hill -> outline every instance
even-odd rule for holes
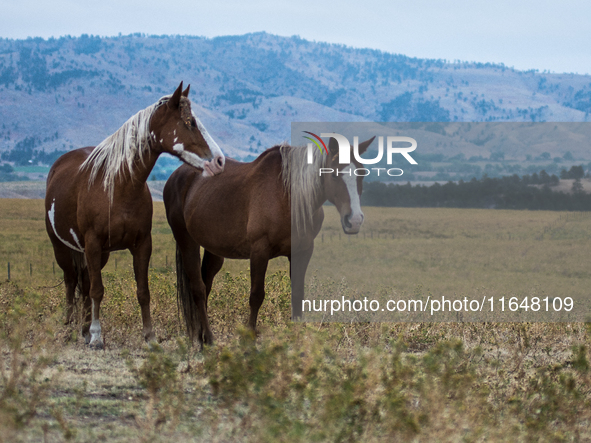
[[[588,120],[591,109],[591,76],[523,71],[496,64],[462,63],[420,59],[368,49],[355,49],[343,46],[257,33],[208,39],[199,37],[134,35],[104,38],[88,36],[53,39],[0,40],[0,150],[3,160],[51,164],[53,150],[63,151],[96,144],[113,132],[131,115],[172,91],[181,80],[191,84],[195,111],[225,151],[233,157],[249,159],[264,149],[289,138],[291,121],[557,121],[580,122]],[[576,157],[587,158],[586,152],[571,152]],[[9,151],[16,152],[17,160],[7,157]],[[542,152],[524,152],[536,156]]]

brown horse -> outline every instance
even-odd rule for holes
[[[129,249],[133,256],[134,271],[137,284],[137,296],[141,309],[145,341],[154,341],[149,305],[148,270],[152,247],[151,231],[152,213],[152,200],[146,181],[160,154],[165,152],[178,157],[193,167],[203,169],[203,176],[216,175],[224,170],[225,156],[192,112],[188,97],[189,87],[183,92],[181,83],[175,92],[133,116],[116,132],[97,146],[74,150],[63,155],[53,165],[48,176],[45,202],[47,231],[53,246],[56,260],[64,272],[67,304],[67,322],[73,321],[73,309],[76,290],[82,293],[86,318],[82,330],[86,343],[96,348],[103,348],[99,318],[100,305],[104,292],[101,271],[108,260],[110,251]]]
[[[171,175],[164,189],[164,199],[168,221],[172,229],[177,245],[177,295],[191,339],[197,338],[201,345],[214,343],[207,316],[207,301],[215,275],[220,271],[224,258],[239,259],[250,259],[251,280],[249,328],[255,329],[259,309],[264,299],[264,282],[268,261],[279,256],[289,257],[292,286],[292,318],[301,317],[305,273],[314,248],[314,240],[320,230],[324,217],[322,205],[327,200],[335,205],[341,216],[342,227],[346,234],[358,233],[363,221],[359,200],[362,189],[362,178],[350,173],[352,168],[361,167],[359,163],[344,165],[338,163],[338,144],[332,138],[329,147],[329,156],[286,145],[272,147],[251,163],[242,163],[228,159],[223,177],[205,177],[200,171],[182,165]],[[363,154],[374,138],[359,145],[359,152]],[[328,175],[319,175],[319,168],[331,168],[335,173]],[[312,164],[306,164],[309,151],[313,157]],[[205,250],[201,265],[200,246]]]

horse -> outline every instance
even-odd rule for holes
[[[323,205],[327,200],[334,204],[340,215],[344,234],[358,234],[364,218],[360,205],[363,177],[351,173],[362,164],[355,160],[350,164],[340,165],[338,143],[331,138],[327,155],[301,147],[282,145],[268,149],[250,164],[227,159],[224,177],[207,177],[198,170],[181,165],[171,176],[164,187],[163,194],[167,218],[176,242],[177,302],[185,320],[188,335],[193,342],[196,336],[201,347],[213,344],[214,338],[207,318],[207,304],[214,278],[221,268],[225,258],[250,260],[250,275],[251,279],[249,329],[255,330],[259,310],[265,297],[264,281],[269,259],[285,255],[289,259],[292,290],[292,318],[301,318],[305,273],[314,249],[314,239],[318,235],[324,218]],[[364,153],[375,137],[358,145],[359,153]],[[331,175],[319,174],[320,168],[328,168],[322,171],[334,171]],[[308,154],[312,155],[312,165],[307,162]],[[204,248],[203,261],[200,255],[200,247]]]
[[[100,304],[105,293],[100,272],[107,262],[111,251],[129,249],[133,257],[133,265],[137,288],[137,297],[141,310],[144,337],[147,342],[155,341],[150,314],[150,294],[148,286],[148,270],[152,247],[151,229],[153,208],[151,196],[146,181],[160,154],[166,152],[181,159],[192,168],[199,168],[203,176],[217,176],[223,171],[225,164],[224,154],[192,111],[189,96],[190,85],[183,91],[182,81],[172,95],[162,97],[159,101],[134,115],[113,134],[96,146],[77,149],[64,154],[53,164],[48,175],[45,202],[46,229],[52,244],[57,263],[63,269],[67,303],[66,324],[73,321],[75,294],[82,294],[85,314],[82,334],[91,348],[102,349],[104,345],[99,318]]]

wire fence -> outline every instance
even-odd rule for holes
[[[6,261],[5,273],[6,281],[11,281],[17,279],[41,275],[46,277],[50,275],[56,277],[61,278],[63,274],[62,270],[55,261],[50,261],[51,265],[43,265],[38,263],[34,263],[30,260],[25,261],[21,260]],[[110,259],[103,271],[115,271],[124,269],[133,270],[133,260],[131,256],[128,257],[115,257]],[[169,255],[165,255],[163,261],[152,257],[148,268],[152,269],[156,268],[173,269],[174,261],[169,258]]]
[[[517,241],[532,238],[539,241],[550,239],[556,233],[563,229],[568,222],[585,220],[591,217],[591,212],[573,212],[562,214],[553,221],[544,226],[540,231],[532,233],[513,233],[509,232],[493,234],[497,240]],[[405,234],[398,233],[394,230],[362,229],[360,233],[353,235],[346,235],[342,231],[332,230],[324,230],[316,237],[316,242],[320,243],[341,242],[353,243],[361,241],[379,240],[383,241],[404,238]],[[32,277],[39,274],[46,276],[52,275],[61,278],[62,271],[55,261],[51,261],[51,266],[42,264],[37,260],[14,260],[6,261],[5,274],[8,281],[18,278]],[[117,251],[112,253],[109,261],[103,270],[112,272],[123,269],[133,269],[133,261],[131,255],[125,251]],[[174,252],[169,250],[164,254],[153,254],[150,263],[150,268],[169,269],[174,268]]]

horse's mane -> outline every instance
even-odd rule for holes
[[[133,164],[136,158],[143,163],[145,154],[149,151],[153,136],[150,132],[150,121],[156,110],[170,99],[170,95],[163,97],[156,103],[140,111],[123,124],[116,132],[101,142],[81,165],[79,170],[90,169],[89,187],[93,184],[98,176],[102,173],[104,190],[107,192],[111,205],[113,201],[115,179],[122,173],[128,173],[131,179],[133,175]],[[183,97],[181,102],[189,100]]]
[[[308,164],[308,147],[294,147],[283,143],[279,148],[282,159],[282,166],[281,171],[284,187],[290,199],[291,209],[292,227],[300,236],[312,227],[314,207],[321,185],[320,181],[319,168],[325,164],[326,158],[319,150],[313,150],[313,159],[312,164]]]

